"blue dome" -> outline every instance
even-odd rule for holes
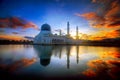
[[[41,31],[51,31],[51,29],[50,25],[46,24],[43,24],[41,27]]]

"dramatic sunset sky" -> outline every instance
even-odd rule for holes
[[[66,35],[66,25],[69,20],[70,24],[70,28],[71,36],[75,36],[76,26],[80,27],[79,28],[79,36],[84,35],[84,37],[86,37],[92,40],[99,40],[107,38],[116,38],[120,37],[120,0],[0,0],[0,39],[11,39],[18,40],[25,39],[25,37],[33,37],[37,35],[40,31],[40,28],[42,24],[47,23],[51,26],[53,34],[54,33],[59,33],[55,30],[61,29],[63,34],[64,32]]]

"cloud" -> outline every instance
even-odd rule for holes
[[[94,12],[90,12],[82,14],[77,13],[74,15],[81,17],[82,17],[88,20],[91,26],[93,27],[102,28],[102,27],[105,28],[113,28],[120,27],[120,0],[92,0],[93,4],[94,3],[96,11]]]
[[[11,40],[19,40],[17,41],[22,40],[27,40],[27,39],[21,36],[16,35],[18,36],[14,35],[13,35],[1,34],[0,37],[0,39]]]
[[[14,34],[20,34],[17,32],[11,32]]]
[[[96,3],[96,0],[92,0],[93,3]]]
[[[5,31],[0,29],[0,33],[4,33]]]
[[[80,14],[76,13],[75,15],[80,16],[78,17],[82,17],[88,20],[90,25],[93,27],[100,27],[104,25],[106,23],[104,21],[106,20],[101,16],[98,15],[94,12],[88,12],[90,13]]]
[[[120,37],[120,30],[118,29],[119,30],[114,30],[107,33],[107,31],[105,35],[109,38],[111,38]]]
[[[34,38],[35,37],[25,36],[23,37],[29,40],[32,40],[33,42]]]
[[[90,36],[87,37],[91,40],[97,40],[110,39],[111,38],[112,39],[119,38],[120,36],[120,29],[117,29],[113,30],[100,30],[94,33]]]
[[[21,29],[33,28],[39,30],[37,25],[32,22],[30,22],[21,18],[17,17],[10,17],[8,18],[0,18],[0,28],[11,28],[15,29],[19,27],[23,28]]]

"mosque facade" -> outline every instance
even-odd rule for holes
[[[51,30],[51,26],[48,24],[44,24],[41,26],[41,30],[39,34],[36,36],[35,36],[34,40],[34,44],[74,44],[75,43],[73,39],[69,37],[69,21],[67,24],[67,35],[63,36],[59,35],[56,35],[52,34]]]

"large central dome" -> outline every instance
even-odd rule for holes
[[[46,24],[43,24],[41,27],[41,31],[51,31],[51,29],[50,25]]]

